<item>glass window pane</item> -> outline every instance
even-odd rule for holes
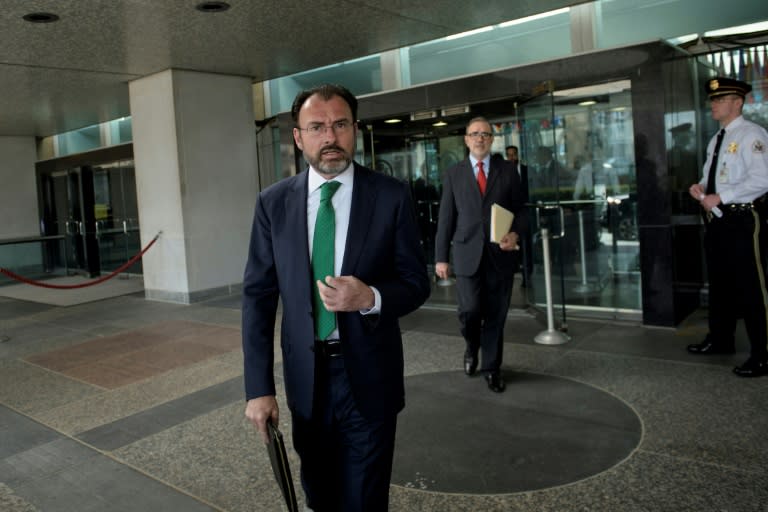
[[[667,1],[649,0],[597,0],[596,5],[597,19],[597,48],[607,48],[656,39],[665,39],[695,33],[701,34],[710,30],[741,25],[755,22],[755,12],[765,12],[765,3],[760,0],[735,0],[728,2],[727,7],[719,0],[699,0],[695,2],[688,0],[671,0]]]
[[[551,59],[571,54],[570,19],[568,10],[564,9],[553,15],[543,18],[506,26],[502,24],[491,27],[486,31],[455,38],[445,38],[410,47],[410,78],[413,85],[495,69],[509,67],[538,60]]]
[[[88,151],[101,147],[101,137],[99,124],[58,135],[58,156],[62,156],[72,154]]]
[[[269,81],[271,113],[288,112],[296,95],[301,91],[323,83],[343,83],[354,95],[361,95],[382,90],[381,79],[380,58],[377,54],[359,59],[348,61]]]

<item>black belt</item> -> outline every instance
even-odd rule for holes
[[[326,340],[322,341],[316,341],[314,347],[315,345],[315,353],[323,357],[328,358],[337,358],[343,356],[340,340]]]
[[[719,204],[718,207],[721,211],[724,217],[732,217],[747,214],[751,216],[751,212],[755,209],[754,204],[750,202],[751,203],[741,203]],[[711,211],[706,213],[707,221],[712,221],[714,216]]]
[[[720,205],[721,210],[724,212],[731,212],[750,211],[754,209],[754,206],[752,202],[748,203],[735,203]]]

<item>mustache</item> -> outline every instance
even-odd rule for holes
[[[344,149],[334,144],[332,144],[325,147],[321,149],[321,154],[330,151],[335,151],[343,153],[345,153]]]

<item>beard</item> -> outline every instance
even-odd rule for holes
[[[319,173],[326,176],[336,176],[340,174],[349,166],[352,161],[352,156],[342,148],[336,145],[330,145],[321,149],[317,154],[311,155],[306,152],[303,153],[304,159]],[[338,152],[341,156],[332,160],[324,159],[323,161],[322,156],[325,152],[330,150]]]

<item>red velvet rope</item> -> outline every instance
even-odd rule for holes
[[[111,273],[89,282],[71,285],[58,285],[29,279],[14,273],[9,270],[4,268],[0,268],[0,274],[3,274],[12,279],[31,285],[45,288],[58,289],[70,289],[83,288],[101,283],[110,279],[127,269],[137,262],[159,238],[161,233],[158,233],[142,251],[135,255],[123,265]]]

